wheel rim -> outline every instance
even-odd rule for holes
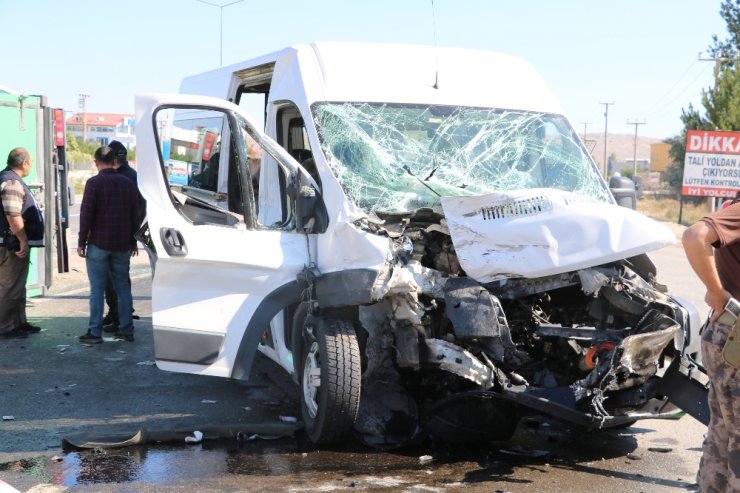
[[[311,345],[308,351],[304,362],[303,381],[303,396],[305,405],[310,417],[315,418],[318,412],[318,406],[317,399],[318,393],[321,383],[321,375],[319,345],[315,340]]]

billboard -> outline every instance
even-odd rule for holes
[[[682,189],[682,195],[691,196],[724,197],[734,198],[740,189],[740,132],[689,130],[687,136]]]

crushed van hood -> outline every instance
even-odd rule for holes
[[[442,197],[442,205],[455,249],[460,263],[469,277],[483,283],[506,277],[536,278],[586,268],[652,251],[676,243],[675,235],[663,225],[633,210],[612,204],[597,202],[576,194],[550,189],[529,189],[494,193],[482,196],[462,197]]]

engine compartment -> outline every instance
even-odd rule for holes
[[[504,436],[500,422],[515,421],[518,414],[533,407],[530,394],[535,393],[538,400],[552,401],[555,409],[565,407],[585,417],[584,423],[608,426],[625,421],[611,418],[634,412],[651,399],[655,376],[667,356],[671,356],[684,340],[684,310],[666,294],[665,287],[655,281],[655,269],[645,255],[575,271],[538,278],[504,278],[483,284],[467,277],[456,256],[444,216],[429,209],[419,209],[410,214],[378,214],[378,221],[360,220],[355,226],[375,234],[387,236],[393,245],[393,257],[372,286],[373,303],[357,306],[357,322],[363,360],[362,398],[355,430],[367,443],[385,446],[408,441],[424,429],[450,428],[455,436],[463,427],[471,430],[497,423],[495,437]],[[535,405],[537,411],[547,410],[547,406]]]

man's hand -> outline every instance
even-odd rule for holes
[[[27,240],[21,240],[20,243],[20,249],[14,253],[19,258],[24,258],[28,256],[29,254],[29,246]]]
[[[718,292],[707,292],[705,296],[705,301],[712,309],[711,321],[713,322],[717,320],[722,314],[724,310],[724,307],[727,302],[732,296],[728,291],[724,290]]]
[[[78,247],[77,250],[78,256],[83,258],[86,257],[86,248],[84,247]]]
[[[135,246],[131,249],[130,256],[133,257],[138,256],[138,248],[139,247]]]

